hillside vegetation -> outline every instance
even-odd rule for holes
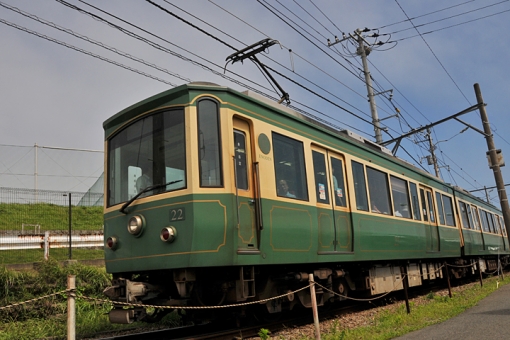
[[[69,226],[69,207],[46,203],[26,204],[10,204],[0,203],[0,230],[22,230],[22,224],[40,225],[41,231],[52,230],[67,230]],[[72,230],[101,230],[103,227],[103,207],[79,206],[72,206]],[[34,230],[33,226],[24,229]]]

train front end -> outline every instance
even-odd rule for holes
[[[106,139],[105,176],[105,219],[104,223],[105,261],[107,271],[113,275],[112,286],[105,289],[105,294],[113,301],[129,304],[178,305],[188,305],[196,278],[195,268],[207,268],[228,263],[227,235],[228,213],[231,197],[226,194],[221,174],[221,151],[218,147],[220,138],[218,102],[212,98],[200,99],[199,92],[190,91],[189,84],[161,93],[126,109],[104,122]],[[112,323],[129,323],[137,320],[148,321],[159,318],[165,312],[148,315],[145,308],[135,307],[128,308],[118,304],[109,314]]]

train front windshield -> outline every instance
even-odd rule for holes
[[[184,109],[175,109],[155,113],[138,120],[121,130],[108,141],[108,152],[107,197],[108,206],[119,204],[127,201],[149,186],[155,186],[174,181],[178,182],[165,186],[161,186],[153,190],[143,193],[142,197],[185,188],[186,184],[186,174],[184,114]]]

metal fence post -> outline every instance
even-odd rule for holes
[[[67,279],[68,299],[68,309],[67,314],[68,312],[67,325],[67,340],[76,340],[76,322],[75,299],[76,275],[68,275]]]
[[[70,191],[69,196],[69,237],[69,260],[73,259],[72,258],[72,233],[71,235],[72,229],[72,195]]]

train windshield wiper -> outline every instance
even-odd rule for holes
[[[182,178],[181,180],[177,180],[166,183],[153,185],[146,188],[142,190],[134,196],[123,205],[119,211],[124,214],[128,214],[125,210],[131,203],[135,201],[138,197],[147,192],[150,191],[173,184],[183,181]]]

